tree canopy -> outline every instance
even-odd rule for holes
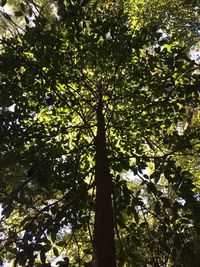
[[[1,0],[1,21],[6,27],[1,33],[0,75],[1,83],[0,110],[1,121],[0,160],[0,202],[2,206],[0,232],[0,265],[12,262],[14,266],[91,266],[95,267],[136,266],[200,266],[199,172],[199,150],[200,146],[199,109],[200,78],[199,61],[191,57],[199,43],[199,8],[198,1],[177,0],[171,1],[124,1],[63,0],[55,1],[21,1],[19,5],[11,1]]]

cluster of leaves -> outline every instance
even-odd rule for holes
[[[155,17],[156,21],[146,18],[146,10],[140,22],[137,16],[131,16],[141,2],[145,11],[145,3],[138,1],[135,6],[125,1],[87,1],[52,1],[57,7],[57,15],[48,20],[39,12],[34,14],[34,27],[27,27],[24,32],[9,38],[2,38],[3,51],[0,57],[2,91],[0,116],[3,122],[1,130],[1,183],[0,200],[2,204],[1,233],[1,255],[3,259],[14,260],[14,266],[51,266],[52,257],[58,258],[58,266],[68,266],[68,259],[59,260],[65,250],[74,266],[88,266],[91,260],[92,232],[94,217],[94,192],[95,140],[97,129],[96,109],[98,102],[98,87],[103,88],[104,115],[106,124],[107,146],[114,190],[113,197],[118,258],[118,266],[142,266],[148,263],[158,266],[169,264],[176,266],[190,266],[191,259],[199,261],[198,247],[200,222],[198,217],[199,201],[196,195],[193,175],[174,161],[190,154],[195,158],[199,150],[199,126],[184,128],[187,121],[188,111],[199,107],[199,65],[188,57],[188,45],[176,35],[164,37],[161,26],[156,22],[161,20],[160,15]],[[34,5],[27,6],[21,1],[20,10],[15,11],[15,16],[24,17],[27,24]],[[126,182],[123,177],[124,172],[130,170],[134,175],[134,182]],[[2,11],[5,19],[11,23],[14,19]],[[178,130],[179,124],[183,124],[183,133]],[[151,169],[150,174],[146,175],[144,169]],[[6,6],[6,1],[2,1],[2,6]],[[163,11],[167,1],[163,1]],[[110,38],[105,37],[109,31]]]

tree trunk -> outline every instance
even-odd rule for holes
[[[95,217],[94,230],[94,254],[93,267],[116,267],[115,243],[114,236],[114,227],[113,218],[112,199],[111,197],[112,193],[112,180],[109,168],[108,158],[107,154],[106,143],[105,122],[103,112],[102,92],[99,88],[99,98],[97,110],[97,126],[96,149],[96,167],[95,171],[96,189]]]

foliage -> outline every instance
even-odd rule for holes
[[[50,266],[54,260],[58,262],[58,266],[68,266],[68,255],[73,266],[90,266],[92,258],[93,230],[95,214],[95,194],[96,138],[98,130],[97,108],[99,101],[99,90],[101,89],[106,130],[107,148],[110,172],[113,184],[113,202],[117,257],[117,266],[144,266],[148,263],[154,266],[192,266],[199,266],[199,205],[198,190],[195,186],[198,172],[191,172],[191,161],[196,165],[200,145],[199,140],[199,118],[189,119],[190,113],[199,110],[199,64],[189,57],[190,46],[195,43],[198,11],[184,1],[179,1],[183,6],[178,16],[173,8],[178,4],[173,0],[167,13],[158,11],[167,11],[166,1],[157,2],[129,1],[59,1],[49,2],[57,5],[57,14],[36,12],[33,19],[34,27],[29,26],[26,2],[21,2],[20,9],[14,12],[16,17],[23,17],[27,25],[8,38],[2,38],[3,51],[0,57],[2,93],[1,98],[1,116],[3,123],[1,129],[1,183],[0,200],[2,204],[1,233],[1,258],[14,261],[14,266]],[[190,31],[190,42],[176,31],[184,28],[185,32]],[[127,170],[133,175],[133,181],[126,181],[124,175]],[[5,21],[11,23],[15,19],[8,16],[2,11]],[[181,15],[188,13],[188,19],[180,20]],[[166,30],[170,33],[166,36],[162,33]],[[2,6],[6,6],[6,1],[2,1]],[[33,6],[29,4],[29,9],[34,10]],[[164,28],[166,19],[169,24]],[[190,27],[185,27],[188,22]]]

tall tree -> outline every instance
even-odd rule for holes
[[[120,240],[119,225],[125,229],[124,214],[134,218],[135,224],[142,223],[148,234],[151,230],[145,218],[145,208],[152,209],[155,216],[155,223],[161,223],[162,228],[158,228],[158,232],[163,234],[163,242],[161,246],[164,257],[156,258],[153,250],[149,260],[156,266],[166,261],[167,255],[175,262],[178,257],[176,253],[181,247],[180,242],[173,243],[173,237],[182,238],[178,233],[183,225],[188,229],[192,221],[195,231],[199,234],[199,218],[195,215],[200,205],[195,195],[192,175],[176,164],[176,156],[199,151],[199,127],[190,127],[180,132],[181,125],[185,125],[190,111],[199,108],[199,65],[188,56],[189,47],[183,36],[165,32],[165,27],[157,22],[167,15],[153,17],[154,11],[150,12],[150,19],[146,17],[149,9],[155,9],[160,14],[156,8],[150,5],[151,1],[139,1],[135,4],[124,1],[75,1],[51,1],[58,6],[54,19],[48,20],[44,14],[36,14],[31,28],[27,18],[25,32],[19,32],[11,38],[2,38],[3,52],[0,59],[1,69],[2,99],[1,115],[3,119],[1,144],[2,174],[1,201],[3,205],[1,230],[3,231],[1,253],[3,258],[14,259],[14,266],[51,266],[48,259],[51,250],[57,258],[59,254],[58,245],[67,246],[66,241],[57,241],[70,230],[76,242],[76,232],[81,228],[88,231],[93,248],[93,266],[104,267],[112,267],[124,264],[124,260],[116,257],[115,239]],[[153,201],[149,200],[147,206],[142,199],[143,191],[133,189],[122,179],[126,170],[131,170],[141,181],[139,186],[150,193]],[[175,21],[172,6],[169,26],[171,31],[182,27]],[[173,193],[169,196],[161,182],[163,177]],[[68,266],[68,261],[66,257],[58,266]],[[188,31],[196,32],[195,26],[191,25]],[[143,173],[145,169],[153,169],[147,174]],[[168,212],[161,212],[161,208],[171,210]],[[135,225],[129,224],[129,231],[133,229]],[[163,0],[163,12],[167,3]],[[13,20],[4,14],[4,19]],[[171,250],[172,243],[177,250]],[[143,14],[138,10],[142,6]],[[90,234],[94,227],[94,236]],[[177,18],[181,25],[186,25]],[[180,221],[183,214],[185,221]],[[174,204],[170,202],[173,195]],[[144,217],[141,222],[141,211]],[[180,203],[183,199],[187,204]]]

